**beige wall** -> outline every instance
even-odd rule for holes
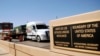
[[[77,15],[63,18],[55,19],[56,20],[51,20],[49,24],[50,24],[50,43],[51,47],[50,45],[52,51],[64,54],[72,55],[77,56],[79,56],[82,55],[80,56],[89,55],[87,56],[92,55],[99,54],[100,56],[100,52],[98,51],[82,50],[80,49],[70,48],[66,48],[54,46],[54,42],[53,39],[54,41],[53,36],[53,27],[55,26],[68,25],[82,23],[89,22],[100,21],[100,10],[92,12],[91,12]],[[94,54],[88,54],[90,53],[96,53]],[[76,53],[76,51],[77,51],[77,52]]]
[[[6,49],[5,50],[9,53],[13,55],[11,56],[15,56],[15,44],[7,41],[0,40],[0,48]]]
[[[9,51],[9,43],[4,41],[0,40],[0,47],[4,48],[5,49],[7,50],[5,51]]]
[[[45,56],[49,56],[47,55],[51,52],[49,50],[40,48],[28,46],[19,44],[16,44],[16,50],[19,50],[16,52],[20,52],[28,54],[26,55],[39,56],[44,55]],[[21,54],[17,54],[20,55],[21,56]]]
[[[53,52],[48,49],[45,49],[31,46],[24,45],[20,44],[16,44],[11,42],[0,40],[0,48],[3,48],[4,49],[13,56],[68,56],[60,53]]]
[[[86,22],[96,21],[100,21],[100,10],[92,12],[76,15],[63,18],[61,18],[53,20],[50,21],[50,26],[54,26],[65,25],[74,24]]]

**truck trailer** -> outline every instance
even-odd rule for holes
[[[26,39],[26,25],[19,25],[21,26],[14,27],[13,32],[12,34],[13,38],[18,39],[21,41],[27,40]]]

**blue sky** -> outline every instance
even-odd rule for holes
[[[14,23],[14,26],[17,26],[27,23],[28,20],[28,22],[33,21],[40,21],[44,22],[48,24],[50,20],[52,20],[56,19],[56,15],[58,18],[66,17],[74,15],[88,12],[98,10],[100,10],[100,0],[0,0],[0,22],[10,22]]]

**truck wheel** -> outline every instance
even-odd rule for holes
[[[9,39],[9,42],[13,41],[11,40],[13,39]]]
[[[36,36],[38,37],[36,38],[37,42],[40,42],[41,40],[40,36]]]
[[[26,41],[27,39],[26,35],[25,37],[24,35],[23,40]]]

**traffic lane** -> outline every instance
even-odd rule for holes
[[[12,42],[19,44],[22,44],[30,46],[37,47],[41,48],[50,49],[50,43],[51,42],[47,41],[38,42],[30,40],[20,42],[18,39],[12,39]]]

